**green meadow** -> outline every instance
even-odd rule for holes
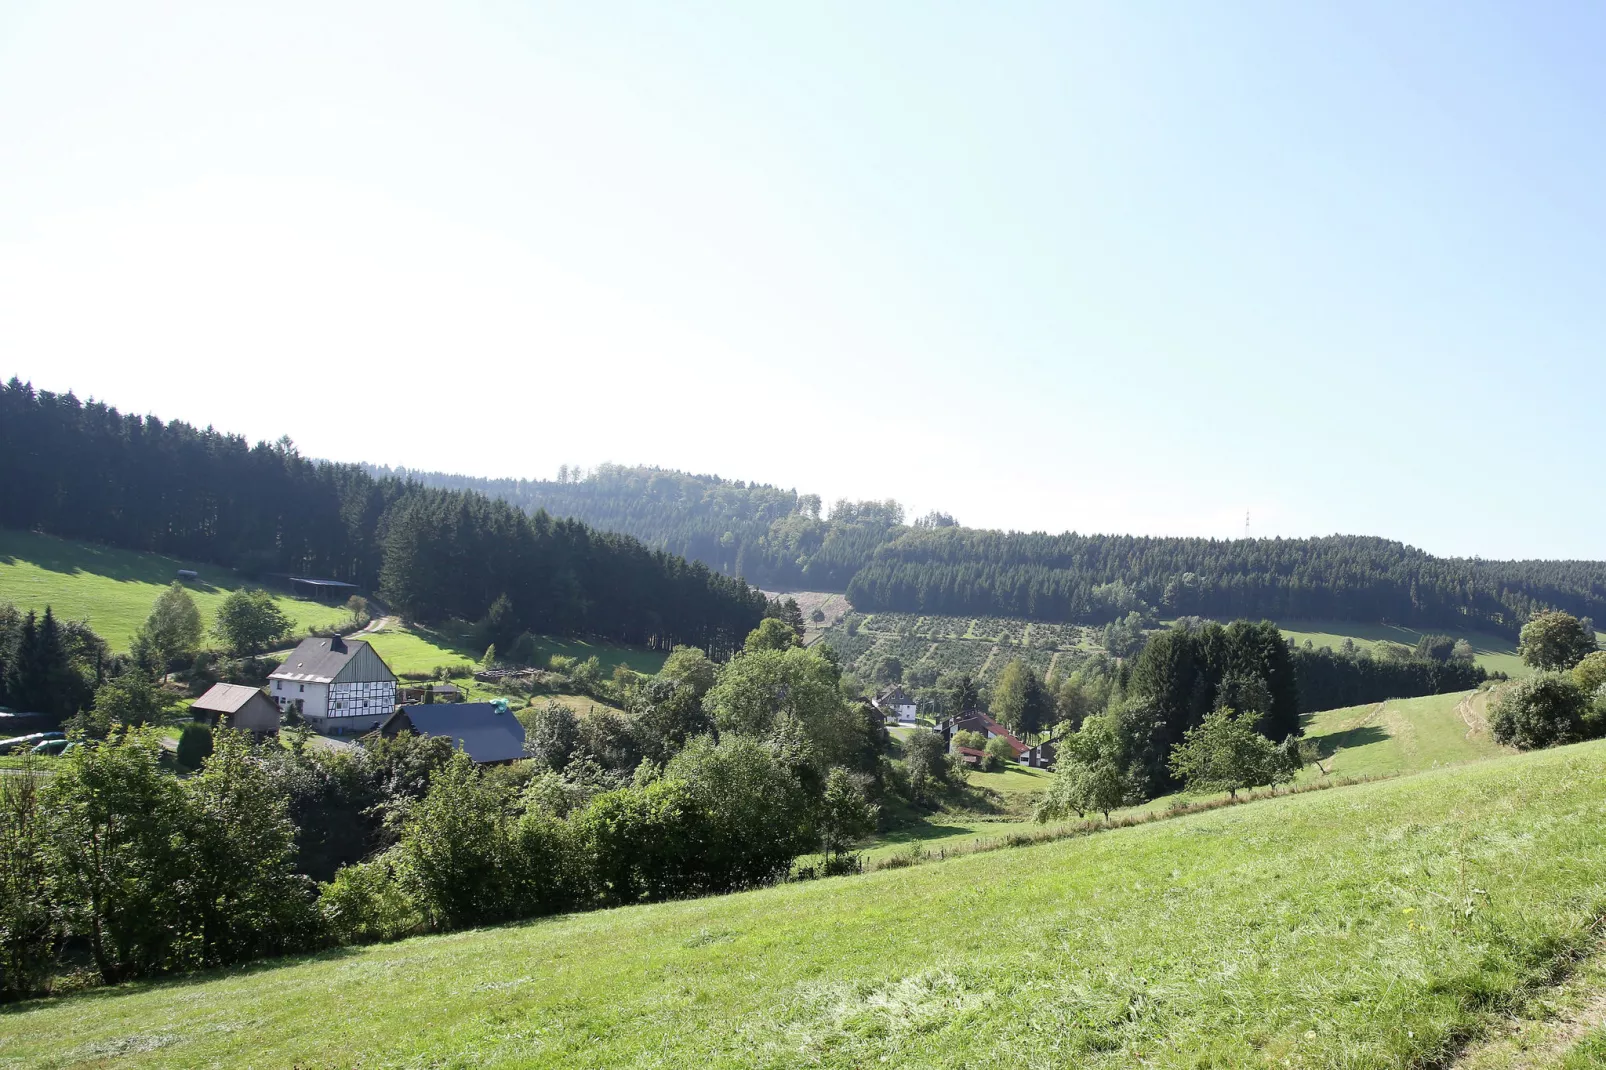
[[[438,628],[402,624],[392,620],[379,629],[363,635],[396,673],[427,673],[442,665],[459,666],[466,662],[479,663],[485,652],[483,648],[475,649],[469,626],[460,622],[451,622]],[[661,652],[593,641],[541,636],[539,640],[538,663],[543,667],[553,654],[585,659],[595,655],[603,667],[605,676],[621,663],[639,672],[654,674],[661,669],[667,655]]]
[[[0,1016],[0,1067],[667,1066],[744,1067],[1388,1067],[1442,1065],[1467,1042],[1489,1035],[1594,939],[1594,923],[1606,905],[1606,743],[1593,743],[1322,792],[1290,796],[1065,841],[716,898],[634,907],[409,941],[21,1005]]]
[[[115,549],[29,532],[0,529],[0,603],[11,602],[24,611],[32,609],[42,612],[48,604],[59,618],[83,619],[116,650],[126,650],[163,589],[173,581],[179,568],[198,571],[198,579],[186,582],[208,628],[222,599],[237,588],[255,586],[227,569],[179,560],[155,554]],[[275,599],[298,633],[333,626],[347,617],[342,607],[276,594]]]
[[[1346,639],[1351,639],[1358,648],[1370,649],[1382,642],[1398,643],[1413,648],[1425,633],[1405,626],[1334,621],[1279,621],[1278,625],[1284,636],[1302,645],[1308,640],[1313,646],[1341,649]],[[1458,639],[1466,638],[1473,648],[1476,662],[1490,672],[1502,671],[1513,678],[1527,675],[1530,671],[1517,654],[1515,641],[1476,631],[1444,629],[1431,632]]]
[[[1316,713],[1305,720],[1305,735],[1319,746],[1328,772],[1334,776],[1376,776],[1415,772],[1511,753],[1493,740],[1488,727],[1488,708],[1494,693],[1472,691],[1377,703]],[[1308,767],[1301,779],[1308,780],[1318,776],[1317,768]]]

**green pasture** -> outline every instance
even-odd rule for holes
[[[1606,905],[1606,743],[1593,743],[1376,783],[1276,799],[1055,843],[721,897],[613,910],[396,943],[24,1004],[0,1016],[0,1067],[375,1066],[664,1067],[1345,1067],[1353,1070],[1446,1064],[1463,1043],[1493,1031],[1570,956],[1594,943],[1593,923]]]
[[[30,532],[0,530],[0,603],[12,602],[21,610],[51,608],[59,619],[87,619],[92,629],[117,650],[126,650],[163,589],[174,580],[179,569],[194,569],[200,576],[186,583],[208,628],[223,598],[237,588],[253,585],[223,568],[181,561],[160,555],[108,548]],[[298,633],[334,626],[346,618],[344,608],[278,594],[275,599]]]
[[[436,629],[393,622],[364,636],[395,673],[427,673],[442,665],[478,664],[485,653],[484,648],[476,649],[469,625],[454,621]],[[599,642],[543,636],[539,638],[539,665],[544,668],[551,655],[563,655],[584,659],[596,655],[606,676],[618,665],[624,664],[639,672],[654,674],[661,669],[667,655],[656,651]]]
[[[1321,748],[1325,765],[1332,776],[1377,776],[1416,772],[1510,753],[1492,739],[1488,727],[1488,708],[1493,693],[1471,691],[1378,703],[1321,712],[1307,717],[1304,734]],[[1306,781],[1318,777],[1318,769],[1309,766],[1299,779]]]
[[[1357,647],[1371,649],[1381,642],[1394,642],[1413,648],[1426,632],[1404,626],[1335,621],[1279,621],[1278,625],[1284,636],[1302,645],[1308,640],[1316,647],[1328,647],[1335,650],[1341,649],[1346,638],[1352,639]],[[1501,671],[1514,678],[1528,675],[1530,671],[1517,654],[1515,641],[1483,632],[1449,629],[1433,629],[1431,634],[1447,635],[1455,639],[1465,638],[1473,647],[1476,662],[1490,672]]]

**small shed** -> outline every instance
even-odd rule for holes
[[[381,735],[389,738],[405,731],[419,736],[449,738],[477,764],[499,764],[524,758],[525,729],[504,701],[475,703],[414,704],[400,706],[379,728]]]
[[[249,731],[258,736],[272,735],[279,731],[280,713],[277,705],[260,690],[248,686],[225,683],[217,683],[191,705],[191,713],[198,720],[205,719],[216,725],[220,720],[226,727]]]

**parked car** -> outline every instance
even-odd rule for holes
[[[58,756],[66,752],[73,744],[64,738],[45,740],[32,748],[32,754],[43,756]]]
[[[42,742],[54,740],[60,740],[65,738],[64,733],[58,732],[38,732],[6,739],[0,741],[0,754],[19,753],[25,750],[30,750]]]

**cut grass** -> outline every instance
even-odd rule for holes
[[[22,1005],[0,1017],[0,1059],[8,1065],[216,1066],[921,1066],[1394,1067],[1442,1061],[1592,938],[1606,883],[1606,744],[1594,743],[1401,779],[1262,802],[1047,845],[724,897],[570,916]]]
[[[221,600],[234,590],[253,585],[225,569],[152,554],[108,548],[30,532],[0,530],[0,603],[12,602],[23,612],[51,607],[58,618],[88,620],[90,627],[117,651],[126,651],[164,588],[172,582],[180,568],[198,571],[198,579],[185,582],[209,629]],[[348,617],[343,608],[275,593],[274,597],[298,634],[339,624]]]
[[[1487,708],[1492,692],[1473,691],[1384,702],[1321,712],[1305,720],[1305,736],[1320,747],[1329,774],[1336,776],[1374,776],[1416,772],[1511,753],[1492,739],[1487,728]],[[1299,778],[1303,783],[1320,775],[1316,767],[1308,767]]]
[[[474,649],[468,625],[455,622],[436,629],[392,623],[364,636],[395,673],[427,673],[442,665],[457,666],[466,663],[479,663],[485,649]],[[624,664],[637,671],[652,674],[660,670],[667,655],[656,651],[583,640],[540,637],[538,664],[544,667],[551,656],[562,655],[580,658],[597,657],[606,676],[618,665]]]
[[[1284,636],[1302,645],[1308,640],[1315,646],[1340,650],[1346,638],[1353,640],[1357,647],[1371,649],[1381,642],[1395,642],[1413,648],[1425,633],[1405,626],[1334,621],[1279,621],[1278,625]],[[1431,631],[1457,639],[1465,638],[1473,647],[1476,662],[1490,672],[1501,671],[1514,678],[1528,675],[1531,671],[1517,655],[1515,641],[1481,632],[1449,629]]]

